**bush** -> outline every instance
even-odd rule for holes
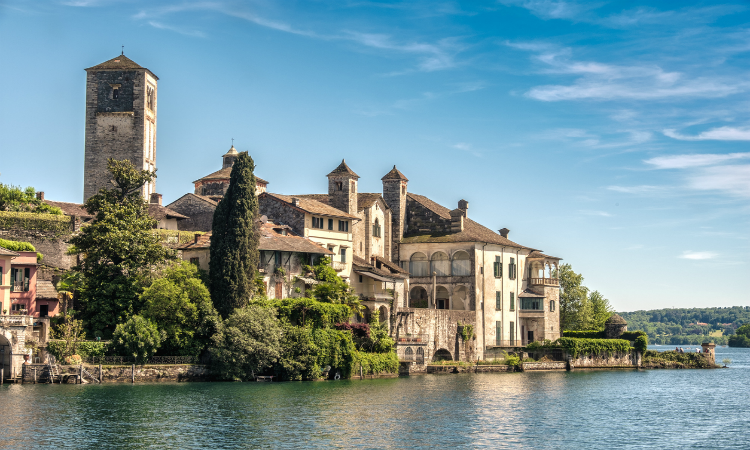
[[[363,375],[373,374],[376,375],[382,373],[395,373],[398,371],[399,361],[395,352],[391,351],[387,353],[372,353],[356,351],[354,354],[355,370],[357,364],[361,366]]]
[[[313,329],[312,334],[315,344],[319,350],[317,362],[319,367],[331,366],[331,370],[330,374],[334,375],[338,369],[342,378],[349,378],[353,367],[355,348],[350,332],[331,329]]]
[[[640,331],[627,331],[622,334],[620,338],[620,339],[624,339],[633,342],[631,341],[636,341],[638,337],[643,336],[647,338],[647,333],[639,330]]]
[[[332,327],[337,323],[348,322],[352,313],[350,307],[344,304],[336,304],[318,301],[310,298],[284,298],[286,299],[262,300],[257,300],[256,303],[263,306],[270,306],[276,309],[280,319],[285,319],[293,325],[302,326],[310,326],[314,328],[323,328]]]
[[[311,328],[307,327],[298,327],[285,323],[283,326],[283,338],[281,344],[282,348],[281,355],[274,367],[274,373],[278,380],[283,381],[290,381],[313,380],[320,377],[320,367],[318,364],[319,349],[314,340]]]
[[[648,344],[648,340],[647,336],[643,335],[639,336],[635,339],[635,341],[634,346],[635,350],[641,353],[643,353],[647,350]]]
[[[26,251],[36,251],[35,247],[31,243],[18,241],[13,241],[2,239],[0,239],[0,247],[13,251],[17,252]]]
[[[134,315],[123,324],[118,324],[113,335],[112,342],[112,349],[114,353],[118,353],[122,356],[133,356],[138,363],[143,363],[155,353],[164,339],[156,324],[150,320],[138,315]]]
[[[652,350],[648,350],[643,354],[642,365],[648,367],[673,368],[709,368],[714,367],[706,356],[702,353],[693,352],[681,353],[674,351],[670,351],[660,352]]]
[[[606,338],[605,331],[587,330],[585,331],[563,331],[563,337],[567,337],[583,339],[602,339]]]

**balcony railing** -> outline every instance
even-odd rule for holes
[[[33,325],[33,317],[26,315],[0,315],[0,322],[5,326],[29,326]]]
[[[492,341],[490,344],[488,341],[488,348],[497,347],[518,347],[523,346],[523,344],[520,339],[515,339],[517,340],[498,340]]]
[[[11,292],[21,292],[28,291],[28,282],[21,281],[17,281],[13,280],[11,284]]]
[[[557,278],[530,278],[530,284],[534,285],[553,286],[558,286],[559,282]]]
[[[397,345],[426,345],[428,340],[428,335],[422,334],[416,335],[402,335],[397,338]]]
[[[346,263],[334,261],[334,262],[331,263],[331,265],[335,271],[340,272],[345,270],[347,265],[346,264]]]
[[[415,362],[419,364],[423,364],[424,362],[424,355],[411,354],[409,355],[403,355],[399,357],[399,361],[406,362]]]

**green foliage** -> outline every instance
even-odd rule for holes
[[[750,307],[744,306],[733,307],[677,308],[660,309],[619,313],[628,323],[628,327],[632,329],[643,330],[648,334],[649,340],[652,344],[681,345],[698,345],[703,342],[713,342],[720,346],[728,343],[728,336],[732,335],[738,327],[746,323],[750,323]]]
[[[25,242],[15,241],[0,239],[0,247],[13,251],[17,252],[26,251],[36,251],[35,247],[31,243]]]
[[[589,289],[583,285],[583,276],[573,271],[570,264],[563,264],[557,273],[561,287],[560,298],[560,317],[562,330],[599,330],[604,328],[604,324],[614,311],[609,302],[602,294],[597,291],[589,293]]]
[[[587,313],[588,317],[587,328],[594,329],[604,329],[605,321],[615,312],[608,300],[602,294],[597,291],[593,291],[588,297]]]
[[[474,326],[469,324],[462,325],[459,321],[458,326],[461,327],[461,333],[462,339],[465,343],[474,337]]]
[[[55,330],[52,332],[53,337],[59,338],[65,344],[60,353],[60,357],[68,357],[77,353],[79,342],[85,340],[85,334],[82,321],[74,318],[74,313],[66,309],[67,302],[63,302],[63,309],[62,319]]]
[[[157,236],[151,232],[156,223],[148,214],[146,204],[139,190],[145,182],[153,180],[154,172],[136,169],[129,161],[117,161],[110,159],[108,164],[116,189],[102,189],[85,203],[85,209],[96,218],[93,222],[82,229],[70,242],[81,257],[80,262],[74,269],[82,274],[81,299],[84,319],[89,330],[102,332],[106,338],[112,333],[111,323],[125,323],[133,314],[137,314],[141,309],[140,295],[149,275],[156,267],[176,258],[175,252],[161,245]]]
[[[635,341],[638,337],[643,336],[647,337],[648,336],[646,332],[639,330],[635,331],[629,331],[623,332],[623,334],[619,338],[624,339],[630,341]]]
[[[313,338],[316,345],[319,349],[318,358],[318,367],[332,366],[329,376],[333,376],[338,371],[343,379],[351,376],[356,350],[349,331],[343,331],[327,328],[317,328],[312,331]]]
[[[329,258],[325,257],[319,259],[317,264],[311,267],[307,266],[314,273],[315,279],[320,282],[314,286],[312,292],[314,297],[318,300],[324,302],[348,305],[355,312],[359,313],[360,307],[359,297],[355,294],[353,289],[342,278],[338,276],[335,270],[331,267]]]
[[[641,335],[636,338],[634,343],[634,347],[636,351],[640,353],[644,353],[647,349],[648,345],[648,339],[646,335]]]
[[[274,366],[274,373],[278,380],[283,381],[290,381],[313,380],[320,377],[320,367],[318,364],[319,349],[314,340],[312,328],[308,327],[300,327],[294,326],[286,322],[282,322],[283,330],[283,338],[281,344],[281,354],[277,362]]]
[[[50,233],[56,238],[71,233],[70,217],[62,215],[58,215],[18,212],[0,211],[0,228],[5,230],[20,229],[30,231],[37,231],[49,234]]]
[[[729,337],[728,342],[729,347],[739,347],[746,348],[750,347],[750,324],[746,324],[737,328],[735,334]]]
[[[562,348],[575,357],[582,354],[595,355],[601,354],[626,353],[631,350],[629,341],[620,339],[583,338],[563,337],[555,341],[533,342],[526,346],[526,349],[533,350],[543,348]]]
[[[118,324],[113,335],[111,346],[113,353],[123,356],[133,356],[137,362],[142,363],[152,357],[163,341],[163,336],[154,322],[139,315],[133,315],[124,323]]]
[[[710,361],[703,353],[691,352],[681,353],[674,351],[659,352],[651,350],[646,350],[643,355],[642,362],[643,367],[658,368],[710,368],[715,366]]]
[[[144,305],[143,316],[154,321],[165,335],[165,339],[158,352],[164,355],[197,356],[207,347],[218,326],[219,317],[213,306],[208,290],[201,280],[198,270],[194,265],[184,261],[180,261],[165,270],[162,277],[154,281],[142,294],[141,301]]]
[[[163,244],[186,244],[194,241],[196,234],[205,234],[204,232],[190,231],[183,231],[160,229],[152,229],[151,233],[158,237],[159,241]]]
[[[72,354],[76,354],[84,358],[96,356],[104,356],[109,350],[109,342],[103,341],[78,341],[76,348]],[[59,361],[63,361],[65,357],[67,343],[62,340],[50,340],[47,344],[47,351],[55,357]]]
[[[581,338],[588,339],[603,339],[606,337],[604,331],[590,330],[577,331],[572,330],[568,330],[563,332],[563,337]]]
[[[209,269],[210,281],[210,290],[213,302],[222,317],[227,317],[237,308],[241,308],[247,305],[255,293],[255,281],[259,255],[258,249],[259,233],[257,218],[258,214],[258,202],[255,194],[256,180],[253,172],[255,167],[253,160],[246,152],[241,152],[235,162],[231,172],[229,188],[215,210],[213,219]]]
[[[393,352],[395,343],[393,339],[389,336],[386,324],[380,324],[378,314],[373,314],[370,319],[370,331],[368,336],[359,349],[364,351],[376,353],[388,353]]]
[[[62,215],[62,211],[58,207],[53,207],[36,198],[36,192],[33,187],[29,187],[22,189],[17,186],[7,185],[0,183],[0,211],[25,212],[30,213],[43,214]]]
[[[728,358],[725,358],[721,360],[724,365],[723,367],[728,367],[728,365],[732,363],[732,360]]]
[[[371,353],[356,351],[354,353],[354,365],[355,374],[359,373],[357,368],[361,366],[363,375],[375,375],[383,373],[396,373],[398,370],[399,363],[397,355],[393,350],[386,353]]]
[[[284,299],[262,300],[256,300],[255,303],[265,306],[270,306],[276,309],[280,318],[289,321],[292,325],[306,326],[310,326],[314,328],[326,328],[333,327],[335,323],[348,322],[351,312],[350,308],[346,305],[340,304],[332,304],[308,298],[286,298]]]
[[[210,350],[212,357],[212,367],[216,374],[225,379],[242,380],[249,380],[266,370],[271,368],[281,355],[282,335],[282,328],[276,318],[274,309],[254,304],[238,308],[220,325],[219,329],[212,338],[212,346]]]

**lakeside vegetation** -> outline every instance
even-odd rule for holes
[[[672,308],[618,313],[628,322],[628,329],[644,330],[648,335],[651,344],[674,345],[699,345],[704,342],[713,342],[718,345],[725,345],[729,343],[729,335],[734,334],[737,329],[744,324],[750,324],[750,307],[733,307],[687,308]]]

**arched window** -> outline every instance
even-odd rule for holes
[[[439,276],[451,276],[450,267],[450,261],[446,253],[442,252],[437,252],[432,255],[431,260],[431,268],[430,272],[435,272]]]
[[[411,347],[407,347],[404,353],[404,360],[409,361],[414,360],[414,353]]]
[[[448,290],[442,286],[437,286],[436,291],[436,301],[435,305],[436,309],[450,309],[449,294]]]
[[[555,301],[553,300],[552,299],[549,303],[549,310],[552,312],[556,311],[555,310]]]
[[[372,233],[373,237],[381,237],[381,228],[378,219],[376,218],[372,226]]]
[[[452,268],[452,272],[453,276],[469,276],[471,273],[471,262],[468,253],[464,251],[458,251],[453,255]]]
[[[409,308],[428,308],[428,297],[427,290],[420,286],[416,286],[411,289],[409,299]]]
[[[423,253],[417,252],[412,255],[410,259],[409,268],[410,275],[415,277],[424,276],[429,276],[429,262],[427,258]]]

